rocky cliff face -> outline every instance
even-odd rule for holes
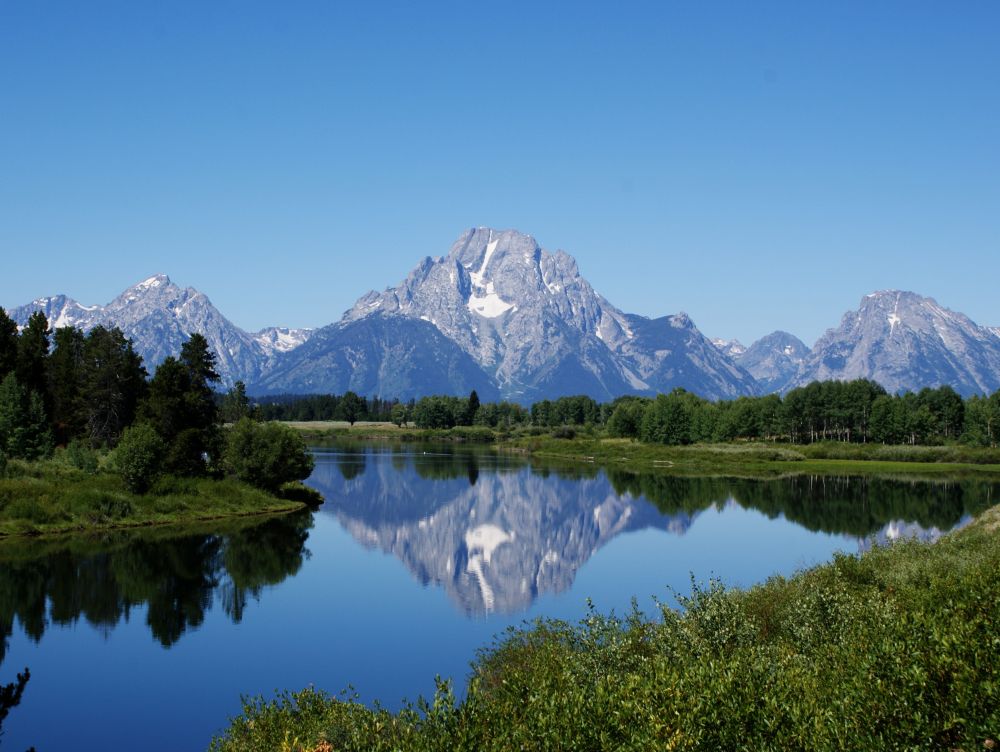
[[[258,380],[252,390],[256,393],[342,393],[348,390],[367,396],[397,397],[403,401],[432,394],[468,395],[474,388],[483,401],[499,399],[499,392],[489,377],[472,358],[431,324],[418,319],[375,314],[364,318],[318,329],[305,344],[278,357],[273,367]]]
[[[424,259],[399,286],[365,295],[346,313],[342,323],[361,321],[375,315],[425,320],[465,352],[491,377],[503,397],[525,402],[568,394],[583,393],[608,400],[625,393],[652,393],[684,385],[711,399],[757,392],[752,378],[712,346],[685,314],[653,320],[623,313],[598,294],[580,274],[575,261],[567,253],[542,250],[532,237],[517,232],[478,228],[463,233],[445,257]]]
[[[788,390],[814,380],[870,378],[892,391],[948,384],[965,396],[1000,389],[1000,328],[983,327],[912,292],[884,291],[868,295],[811,349],[787,332],[774,332],[745,349],[738,341],[708,340],[684,312],[652,319],[623,312],[595,291],[566,252],[542,250],[532,237],[515,231],[474,228],[462,233],[445,257],[423,259],[400,285],[362,296],[339,322],[316,331],[273,327],[251,334],[230,323],[199,290],[178,287],[162,274],[149,277],[104,306],[85,306],[63,295],[38,299],[11,312],[22,327],[32,312],[43,311],[52,326],[118,326],[132,339],[150,370],[179,349],[192,331],[203,334],[218,357],[224,387],[243,379],[253,393],[355,392],[406,399],[439,393],[465,395],[474,388],[482,399],[508,399],[528,404],[541,399],[583,393],[603,401],[627,394],[651,395],[681,387],[713,400]]]
[[[129,288],[107,305],[84,306],[62,295],[39,299],[13,310],[11,316],[22,327],[33,312],[42,311],[48,319],[51,327],[76,326],[86,331],[98,325],[119,327],[133,342],[150,372],[169,355],[176,355],[191,333],[198,332],[205,336],[218,359],[218,370],[226,387],[238,380],[255,383],[281,353],[294,349],[296,341],[305,341],[309,330],[268,330],[252,335],[235,326],[219,312],[204,294],[192,288],[179,288],[166,275],[158,274]]]
[[[804,385],[814,380],[867,378],[875,380],[891,392],[949,384],[964,396],[1000,389],[1000,342],[994,332],[973,322],[966,316],[941,307],[933,299],[903,291],[881,291],[865,296],[857,310],[845,314],[839,327],[826,332],[806,358],[790,386]]]

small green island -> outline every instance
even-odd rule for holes
[[[97,327],[86,333],[71,327],[57,329],[53,336],[42,313],[34,314],[22,333],[0,308],[0,537],[52,535],[154,525],[191,523],[222,518],[291,512],[320,502],[318,495],[299,482],[310,474],[313,462],[299,434],[282,424],[257,422],[241,384],[220,399],[213,387],[219,382],[214,356],[202,334],[193,334],[176,357],[167,357],[149,379],[141,359],[120,330]]]

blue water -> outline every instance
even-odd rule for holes
[[[829,559],[837,551],[853,552],[902,528],[928,538],[968,517],[970,491],[957,487],[926,493],[920,483],[886,490],[856,480],[831,487],[787,481],[678,481],[651,493],[659,505],[625,489],[636,479],[585,468],[559,468],[479,453],[376,447],[319,451],[311,483],[328,501],[311,518],[190,533],[132,535],[76,547],[22,543],[0,546],[0,624],[10,624],[0,683],[27,666],[32,674],[21,703],[4,723],[2,748],[201,750],[240,708],[240,697],[314,685],[335,693],[351,684],[367,703],[377,699],[390,708],[433,691],[435,674],[453,678],[460,691],[471,659],[505,627],[538,617],[576,619],[584,615],[589,597],[600,610],[627,611],[633,595],[648,612],[654,610],[653,596],[671,603],[671,588],[688,593],[691,576],[745,586]],[[779,500],[799,522],[791,521],[770,502],[747,503],[741,496]],[[880,510],[878,500],[897,495],[913,503],[895,502]],[[830,507],[846,510],[831,520]],[[813,505],[819,522],[805,514]]]

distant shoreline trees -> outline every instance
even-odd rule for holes
[[[995,447],[1000,441],[1000,393],[963,399],[949,385],[892,395],[874,381],[861,379],[848,382],[831,381],[815,382],[786,393],[711,402],[681,388],[653,397],[625,396],[604,404],[582,395],[539,401],[527,408],[512,402],[480,402],[474,391],[468,399],[437,394],[405,403],[377,398],[364,399],[350,392],[344,395],[279,396],[263,398],[255,408],[261,417],[275,420],[312,421],[360,420],[403,423],[411,421],[420,429],[449,429],[458,426],[481,426],[495,429],[589,427],[610,436],[671,445],[717,442],[756,441],[804,444],[827,442],[927,445],[953,443]],[[352,404],[350,419],[344,405]]]
[[[281,395],[252,400],[241,382],[225,395],[213,391],[219,382],[215,358],[202,334],[192,334],[177,356],[164,359],[150,379],[130,340],[117,328],[96,327],[86,334],[72,327],[50,331],[43,313],[34,313],[22,332],[0,307],[0,449],[7,457],[33,459],[50,455],[54,446],[84,442],[92,448],[115,448],[125,429],[138,421],[150,424],[164,443],[163,471],[189,475],[221,471],[222,421],[233,424],[243,419],[298,421],[378,421],[438,430],[471,425],[506,431],[522,428],[590,427],[609,436],[672,445],[712,442],[763,441],[803,444],[825,441],[892,444],[942,444],[959,442],[994,447],[1000,443],[1000,392],[963,399],[949,385],[913,392],[890,394],[873,380],[814,382],[780,396],[776,394],[711,402],[681,388],[653,397],[624,396],[604,404],[582,395],[537,401],[528,408],[513,402],[481,402],[475,390],[467,398],[435,395],[405,402],[347,392],[342,395]]]

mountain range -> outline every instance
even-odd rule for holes
[[[339,321],[316,330],[270,327],[251,334],[232,323],[198,290],[176,286],[166,275],[157,274],[129,288],[107,305],[83,305],[64,295],[40,298],[10,311],[20,327],[34,311],[43,311],[52,326],[119,326],[133,341],[150,370],[179,348],[191,332],[202,332],[217,355],[224,386],[243,380],[253,394],[354,392],[407,399],[436,393],[465,394],[475,388],[482,399],[507,399],[523,403],[570,394],[586,394],[603,401],[625,394],[649,395],[681,387],[712,400],[785,391],[817,379],[873,378],[891,392],[947,384],[966,395],[1000,389],[1000,329],[982,326],[915,293],[894,290],[871,293],[811,348],[788,332],[776,331],[747,347],[734,340],[709,340],[683,312],[651,318],[628,313],[611,304],[581,275],[574,259],[567,252],[543,250],[532,237],[513,230],[474,228],[462,233],[445,256],[423,259],[399,285],[363,295]]]

